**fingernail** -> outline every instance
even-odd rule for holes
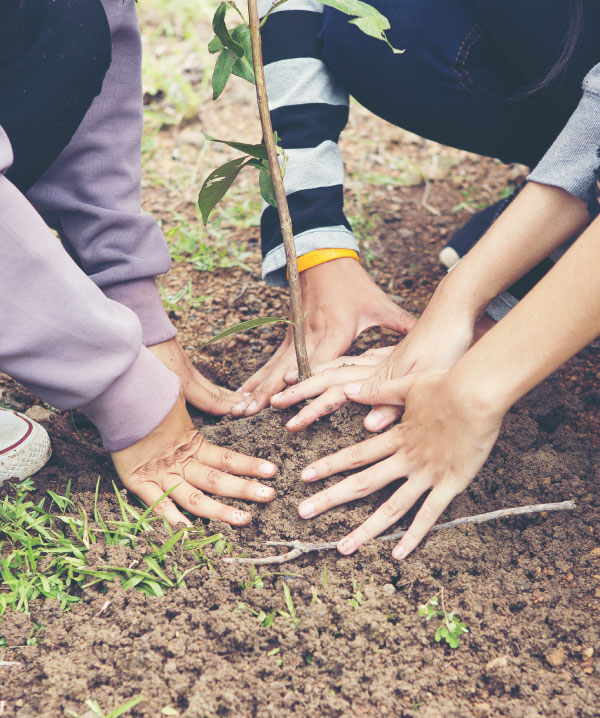
[[[301,479],[304,480],[311,480],[315,478],[316,478],[317,473],[315,468],[311,467],[306,467],[301,473]]]
[[[274,493],[273,489],[269,487],[264,486],[260,486],[256,488],[255,494],[257,499],[264,499],[272,497]]]
[[[393,558],[397,560],[401,560],[405,558],[406,557],[408,552],[406,548],[402,544],[398,544],[400,545],[396,546],[392,553]]]
[[[357,395],[359,394],[361,390],[362,384],[358,383],[352,383],[344,386],[344,392],[349,395]]]
[[[339,552],[345,555],[353,553],[356,549],[356,545],[354,539],[350,537],[346,537],[339,542],[337,547]]]
[[[245,401],[239,403],[232,407],[231,411],[234,412],[241,412],[245,409],[246,405]]]
[[[269,476],[273,475],[276,471],[277,467],[273,464],[269,462],[263,462],[259,467],[260,473],[265,476]]]
[[[234,511],[232,515],[232,519],[234,523],[244,523],[249,519],[250,515],[248,512],[237,510],[239,511]]]
[[[295,416],[287,422],[286,427],[289,429],[293,428],[299,424],[299,420],[298,416]]]
[[[295,379],[298,377],[298,371],[290,371],[284,375],[284,381],[287,381]]]
[[[282,395],[281,391],[280,393],[274,394],[271,398],[271,402],[275,402],[279,401]]]
[[[314,502],[308,501],[300,504],[298,510],[301,517],[306,519],[311,518],[316,515],[316,508]]]
[[[248,406],[246,410],[248,412],[254,412],[257,407],[258,406],[256,401],[254,399]]]
[[[384,421],[384,417],[378,410],[372,410],[365,419],[365,427],[372,430],[376,430],[380,428]]]

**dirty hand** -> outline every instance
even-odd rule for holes
[[[388,348],[367,352],[359,357],[344,357],[317,367],[312,377],[272,397],[271,404],[278,409],[283,409],[304,400],[316,397],[285,425],[291,431],[300,431],[318,419],[339,409],[348,400],[342,386],[350,382],[373,382],[401,378],[407,375],[428,371],[447,370],[465,353],[474,340],[475,318],[467,312],[461,312],[456,306],[451,310],[448,302],[438,301],[435,296],[413,329],[393,350]],[[388,426],[401,415],[403,407],[396,405],[374,407],[363,422],[368,431],[378,431]],[[291,373],[284,378],[289,382],[293,382],[295,374]]]
[[[214,384],[202,375],[193,365],[191,361],[177,340],[173,339],[147,347],[169,369],[180,377],[181,389],[184,399],[197,408],[207,413],[215,415],[223,415],[228,414],[233,406],[239,402],[240,398],[239,394]]]
[[[393,551],[393,558],[403,559],[418,545],[454,497],[469,485],[487,458],[498,435],[503,412],[492,408],[477,396],[472,396],[469,388],[454,381],[451,372],[437,372],[372,383],[345,385],[345,391],[348,397],[361,403],[406,405],[402,422],[387,432],[312,463],[303,470],[301,477],[306,482],[316,481],[340,472],[373,465],[312,496],[299,505],[298,511],[301,518],[312,518],[333,507],[369,495],[398,478],[406,478],[405,483],[360,526],[338,542],[338,550],[345,555],[351,554],[363,544],[397,522],[426,491],[430,492],[405,535]]]
[[[300,275],[300,280],[306,316],[305,329],[308,355],[311,366],[316,366],[341,356],[361,332],[372,326],[384,326],[404,335],[414,325],[415,319],[407,312],[395,304],[373,281],[357,261],[351,258],[340,258],[303,271]],[[244,383],[239,391],[248,395],[236,405],[232,411],[233,416],[253,415],[268,405],[271,396],[285,387],[283,376],[297,368],[291,329],[281,346],[264,366]]]
[[[231,507],[206,495],[206,491],[218,496],[238,498],[265,503],[270,502],[275,496],[274,488],[241,478],[241,475],[272,478],[278,469],[274,464],[213,445],[205,441],[193,425],[181,396],[171,411],[161,424],[147,436],[131,446],[112,454],[112,459],[118,474],[126,488],[136,495],[149,506],[159,501],[153,510],[173,525],[181,522],[189,526],[193,525],[175,505],[199,517],[217,519],[236,526],[242,526],[251,522],[251,514]],[[168,497],[160,500],[164,493],[175,487]]]

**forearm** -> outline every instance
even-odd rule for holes
[[[25,198],[5,177],[0,174],[0,287],[2,298],[0,317],[0,369],[22,383],[41,398],[61,409],[79,408],[96,424],[108,449],[115,450],[131,445],[153,430],[169,412],[178,396],[179,380],[142,345],[140,324],[133,312],[107,298],[74,263]],[[2,162],[3,143],[0,135],[0,171],[10,158]]]
[[[295,0],[279,6],[268,18],[261,31],[266,80],[272,123],[288,156],[284,181],[292,221],[297,255],[301,256],[322,249],[359,250],[343,210],[343,192],[344,168],[337,140],[348,119],[348,94],[328,69],[321,56],[320,38],[323,6],[316,0]],[[282,285],[286,284],[285,259],[277,210],[265,205],[261,220],[261,230],[263,257],[263,277],[271,284]],[[271,0],[260,0],[259,11],[263,17],[272,5]]]
[[[472,347],[450,372],[449,379],[456,382],[493,411],[502,414],[521,397],[560,366],[569,358],[600,334],[600,277],[598,270],[600,259],[600,219],[596,219],[555,266],[519,304],[516,308]]]
[[[432,300],[434,305],[451,302],[453,307],[468,313],[474,320],[481,315],[488,303],[583,228],[589,219],[585,203],[561,189],[530,182],[501,216],[496,221],[484,236],[440,284]]]
[[[134,2],[103,1],[112,36],[112,62],[104,81],[101,93],[96,97],[72,139],[49,169],[28,192],[28,198],[48,223],[58,230],[64,243],[72,249],[85,273],[111,298],[133,310],[142,324],[144,344],[149,345],[170,339],[177,333],[164,311],[154,277],[169,270],[171,257],[162,231],[154,219],[141,211],[141,149],[143,113],[141,75],[141,41]]]

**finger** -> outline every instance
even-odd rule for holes
[[[312,401],[306,406],[295,416],[287,422],[286,427],[289,431],[297,432],[305,428],[320,418],[336,411],[347,401],[347,397],[340,387],[332,387],[323,394]]]
[[[340,368],[327,370],[319,374],[316,374],[300,383],[289,387],[283,391],[271,397],[271,405],[278,409],[284,409],[303,400],[319,395],[332,386],[371,377],[374,371],[368,366],[348,366]]]
[[[396,420],[402,416],[404,410],[403,406],[379,405],[374,407],[364,419],[364,426],[369,431],[379,431],[393,423]]]
[[[284,341],[278,348],[271,358],[254,374],[242,384],[239,391],[243,393],[252,393],[263,383],[268,376],[275,365],[289,352],[291,347],[290,343],[287,338]],[[292,362],[288,362],[291,366]]]
[[[230,413],[232,409],[240,400],[239,394],[217,386],[208,381],[201,383],[195,380],[189,380],[184,387],[184,395],[187,401],[195,407],[213,415],[221,416]]]
[[[298,508],[299,515],[305,519],[314,517],[335,506],[364,497],[383,487],[393,480],[404,476],[406,472],[406,465],[395,456],[387,459],[363,471],[353,475],[314,495],[300,504]]]
[[[344,391],[349,398],[356,402],[360,403],[376,405],[382,404],[391,405],[403,405],[407,393],[414,382],[417,375],[411,375],[396,379],[359,383],[352,383],[348,384],[343,387]]]
[[[144,502],[148,507],[158,502],[152,510],[157,514],[164,517],[172,527],[179,523],[183,523],[187,526],[193,525],[189,519],[179,511],[173,500],[169,497],[164,497],[165,492],[158,484],[151,480],[137,481],[133,484],[123,481],[124,485]]]
[[[394,309],[390,315],[386,315],[385,321],[380,321],[378,325],[386,327],[402,334],[406,334],[417,324],[417,319],[413,314],[394,304]]]
[[[382,347],[371,349],[357,356],[343,356],[333,360],[324,362],[313,366],[313,374],[318,374],[330,369],[334,369],[349,366],[371,366],[381,364],[383,359],[390,355],[397,345],[390,346]],[[285,383],[291,385],[297,383],[298,371],[294,370],[284,375],[284,379]]]
[[[201,463],[230,474],[236,475],[253,476],[267,478],[273,477],[277,471],[277,466],[271,462],[255,457],[251,457],[227,448],[220,447],[204,441],[196,457]]]
[[[403,538],[394,549],[392,554],[395,559],[401,560],[407,557],[416,547],[430,530],[455,496],[456,495],[440,485],[434,488],[421,507]]]
[[[252,518],[250,512],[235,509],[211,498],[185,481],[174,477],[168,483],[175,487],[171,494],[173,498],[182,508],[199,517],[219,520],[232,525],[242,526],[248,524]]]
[[[257,482],[230,475],[215,468],[203,465],[197,462],[192,462],[186,466],[184,474],[185,480],[194,487],[218,496],[238,498],[264,503],[272,501],[275,496],[275,491],[272,487],[266,486]]]
[[[302,481],[315,481],[348,470],[352,470],[390,456],[401,448],[404,429],[403,425],[399,425],[385,433],[345,448],[331,455],[310,464],[302,471],[301,476]]]
[[[401,487],[385,502],[359,527],[338,542],[338,551],[345,555],[351,554],[366,542],[394,524],[409,510],[429,486],[425,483],[413,480],[409,480]]]

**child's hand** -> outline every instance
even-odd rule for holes
[[[251,512],[238,510],[214,499],[205,492],[223,497],[232,497],[263,503],[271,502],[276,494],[273,488],[257,482],[241,478],[241,476],[254,476],[269,479],[278,471],[274,464],[210,444],[204,440],[193,424],[180,397],[169,414],[155,430],[132,446],[112,454],[114,465],[124,485],[149,506],[157,502],[166,491],[173,488],[172,492],[155,506],[155,512],[164,516],[171,526],[181,522],[189,526],[191,522],[182,514],[177,505],[196,516],[217,519],[233,525],[242,526],[251,522]]]
[[[357,357],[345,357],[317,368],[318,372],[307,380],[291,387],[271,398],[271,404],[278,409],[284,409],[303,400],[316,397],[285,425],[291,431],[300,431],[318,419],[339,409],[348,400],[342,386],[350,382],[380,382],[426,371],[447,370],[465,353],[473,341],[474,331],[474,319],[465,313],[454,312],[442,302],[433,300],[415,327],[391,352],[388,348],[367,353]],[[370,431],[378,431],[388,426],[401,415],[402,406],[382,405],[374,408],[365,419],[365,428]],[[295,375],[289,375],[286,380],[293,381]]]
[[[453,382],[452,372],[442,372],[344,387],[346,395],[352,400],[369,404],[406,405],[401,423],[389,431],[315,462],[304,469],[300,477],[305,481],[314,481],[370,464],[374,464],[300,503],[298,511],[302,518],[312,518],[333,507],[368,495],[397,479],[405,477],[406,481],[372,516],[338,543],[338,550],[345,555],[351,554],[364,543],[397,522],[426,491],[430,492],[405,535],[393,551],[394,558],[403,559],[416,547],[456,495],[467,487],[488,457],[500,429],[502,414],[489,407],[476,396],[471,396],[469,387]]]

